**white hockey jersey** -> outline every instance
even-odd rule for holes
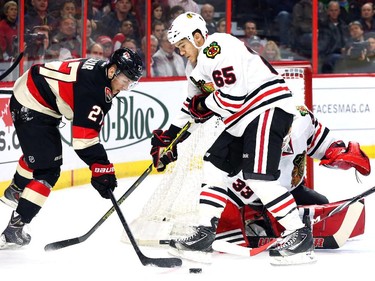
[[[285,143],[279,166],[281,174],[279,180],[282,186],[286,187],[290,191],[299,186],[302,182],[306,173],[306,155],[319,160],[324,156],[326,151],[331,144],[336,141],[329,129],[320,123],[315,117],[312,112],[308,110],[305,106],[297,106],[294,119],[290,133],[285,139]],[[251,187],[248,187],[242,177],[242,171],[236,177],[228,178],[228,189],[231,200],[239,203],[238,200],[242,201],[245,205],[254,201],[259,198],[251,191]]]
[[[231,134],[238,137],[242,135],[248,124],[261,113],[270,108],[279,107],[285,111],[290,113],[294,112],[295,104],[290,90],[284,80],[270,64],[255,52],[245,47],[244,43],[235,37],[224,33],[216,33],[207,37],[204,45],[200,49],[195,67],[187,66],[187,77],[189,81],[188,96],[182,111],[189,114],[188,105],[191,98],[196,94],[207,93],[208,95],[205,101],[207,107],[222,117],[227,131]],[[183,126],[184,122],[175,125]]]

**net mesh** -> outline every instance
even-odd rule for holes
[[[202,167],[204,154],[224,128],[223,122],[216,118],[211,118],[210,120],[198,126],[186,140],[178,145],[178,160],[168,165],[154,193],[145,205],[139,217],[131,222],[131,228],[136,239],[140,245],[163,245],[168,240],[186,236],[191,234],[191,226],[196,225],[198,218],[198,212],[199,196],[203,174]],[[302,103],[304,103],[304,68],[276,68],[283,77],[296,98]],[[121,239],[124,242],[129,242],[127,237],[124,232]]]

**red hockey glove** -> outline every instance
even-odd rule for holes
[[[176,145],[169,150],[163,153],[164,149],[171,143],[173,139],[168,135],[168,130],[164,131],[160,130],[153,130],[153,136],[151,139],[151,143],[152,147],[150,153],[153,159],[153,164],[159,173],[160,172],[164,171],[167,165],[172,162],[177,160],[177,149]]]
[[[113,191],[116,186],[117,188],[117,180],[116,178],[113,164],[103,164],[95,163],[91,165],[92,176],[91,181],[92,186],[98,191],[103,198],[109,199],[108,190],[109,189]]]
[[[195,95],[191,100],[189,104],[189,107],[190,115],[194,118],[195,122],[199,123],[203,123],[209,119],[214,115],[214,112],[207,108],[205,104],[205,100],[207,96],[206,94],[198,94],[200,95]]]
[[[318,165],[323,165],[330,168],[336,168],[346,170],[353,167],[360,173],[365,176],[369,175],[371,171],[370,162],[368,157],[360,148],[359,143],[355,142],[349,142],[347,149],[342,141],[337,141],[330,146],[327,150],[324,157]]]

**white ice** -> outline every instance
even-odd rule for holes
[[[334,250],[316,250],[318,260],[315,264],[277,267],[270,265],[268,253],[264,252],[256,256],[247,258],[215,253],[212,264],[208,265],[184,261],[181,267],[169,269],[143,266],[131,245],[119,241],[124,228],[115,212],[85,242],[52,252],[44,252],[44,246],[52,242],[80,236],[86,233],[105,213],[112,206],[110,200],[103,200],[90,185],[86,185],[52,192],[42,209],[29,226],[32,241],[29,246],[16,250],[0,250],[0,281],[36,280],[40,281],[79,280],[128,280],[132,278],[139,280],[227,280],[229,278],[239,278],[239,280],[310,280],[368,280],[374,280],[375,264],[375,194],[366,197],[366,229],[364,234],[348,241],[342,248]],[[323,168],[315,164],[315,189],[324,194],[332,201],[349,198],[358,194],[375,185],[375,171],[367,177],[360,176],[362,183],[357,182],[353,170],[342,171]],[[151,175],[145,179],[121,206],[128,224],[140,212],[146,200],[152,193],[160,179],[159,175]],[[140,247],[143,254],[150,257],[169,257],[165,248]],[[0,203],[0,232],[7,226],[12,209]],[[116,199],[121,197],[137,178],[119,179],[119,186],[115,192]],[[189,267],[199,267],[203,269],[202,274],[189,274]],[[375,160],[371,160],[374,168]]]

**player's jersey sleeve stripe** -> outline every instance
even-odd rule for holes
[[[52,110],[55,110],[51,105],[46,102],[46,101],[42,96],[38,88],[34,82],[33,78],[32,71],[29,71],[28,76],[27,83],[27,87],[29,91],[38,102],[45,107],[46,107]]]
[[[59,81],[58,85],[59,87],[59,92],[60,96],[69,106],[73,111],[74,109],[74,99],[73,88],[73,84],[74,83],[70,82]],[[67,63],[63,63],[60,68],[59,70],[65,73],[71,71]]]
[[[73,138],[88,139],[92,139],[98,137],[98,131],[94,129],[77,126],[73,126],[72,135]]]

